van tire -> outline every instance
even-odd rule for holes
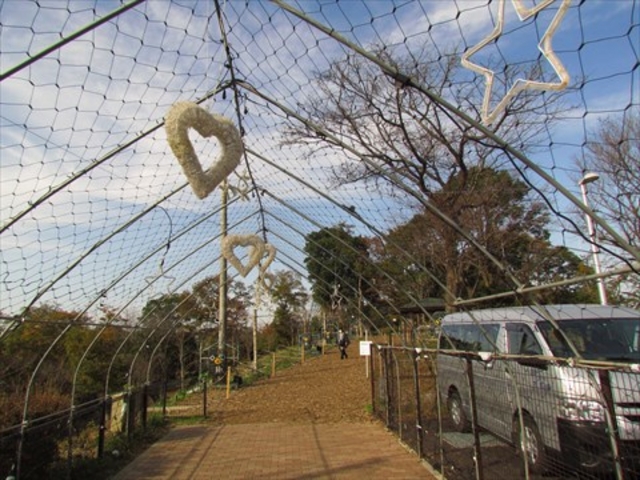
[[[454,389],[454,390],[450,392],[447,402],[449,417],[455,430],[463,433],[471,431],[471,426],[464,411],[463,405],[458,391]]]
[[[518,454],[526,453],[528,466],[530,473],[539,474],[544,473],[547,469],[547,456],[544,444],[535,421],[530,416],[525,414],[523,417],[524,433],[524,440],[520,433],[520,422],[517,415],[515,419],[516,426],[515,431],[517,436],[515,444],[518,448]],[[526,445],[521,445],[522,441]]]

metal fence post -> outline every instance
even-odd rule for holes
[[[423,438],[424,434],[423,429],[422,422],[421,399],[419,370],[418,361],[420,358],[420,354],[416,350],[412,350],[413,360],[414,380],[416,400],[416,428],[418,452],[419,458],[423,459]]]
[[[162,411],[163,419],[166,419],[167,413],[167,406],[168,384],[168,379],[166,374],[163,382],[162,393]]]
[[[107,398],[105,397],[102,401],[102,405],[101,412],[99,428],[98,445],[97,458],[102,458],[104,453],[105,439],[106,424],[107,404]]]
[[[127,423],[126,421],[127,428],[127,437],[130,439],[132,435],[135,428],[135,420],[136,410],[135,412],[136,407],[135,396],[133,391],[129,391],[127,394]]]
[[[466,372],[470,393],[471,415],[472,430],[474,439],[474,460],[476,475],[477,480],[483,480],[482,462],[480,441],[478,425],[477,424],[477,416],[476,397],[473,373],[473,366],[471,356],[465,356],[466,366]]]
[[[143,387],[142,394],[142,404],[141,408],[142,424],[143,430],[146,430],[147,426],[147,421],[148,399],[148,383],[145,383]]]
[[[371,387],[372,411],[375,415],[376,411],[376,405],[375,382],[375,363],[373,355],[374,355],[374,346],[371,342],[370,349],[370,353],[368,361],[370,362],[370,369],[371,377],[370,381]]]
[[[21,425],[19,437],[17,444],[15,466],[15,479],[20,480],[21,476],[22,459],[22,455],[25,441],[26,433],[27,423],[24,419]]]
[[[208,396],[207,387],[207,377],[203,378],[203,417],[206,418],[208,413],[207,412],[207,406],[208,408],[207,400]]]
[[[388,429],[391,422],[391,410],[392,412],[391,403],[391,386],[389,362],[390,349],[384,349],[383,352],[383,362],[385,373],[385,380],[386,402],[386,425]]]
[[[609,438],[612,452],[612,456],[615,466],[616,478],[620,480],[624,479],[623,469],[622,468],[620,454],[620,439],[617,422],[615,408],[611,386],[609,370],[599,369],[598,372],[602,393],[607,411],[607,421],[609,433]]]

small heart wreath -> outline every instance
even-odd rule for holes
[[[222,254],[237,271],[244,277],[261,261],[266,253],[268,256],[260,268],[260,278],[264,277],[266,270],[275,258],[276,250],[272,245],[266,243],[259,237],[255,235],[228,235],[222,241],[221,248]],[[245,266],[240,260],[235,254],[234,249],[239,246],[244,247],[249,247],[249,257]]]

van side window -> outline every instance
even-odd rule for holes
[[[493,324],[483,324],[482,326],[475,324],[461,324],[457,325],[447,325],[443,327],[440,344],[440,349],[447,350],[453,349],[458,350],[474,352],[481,351],[495,351],[495,346],[499,330],[499,325]]]
[[[508,353],[526,355],[541,355],[543,352],[530,327],[522,324],[507,324]]]
[[[439,343],[438,348],[442,350],[454,350],[458,349],[457,345],[458,341],[457,340],[459,336],[458,333],[458,326],[446,326],[441,328],[441,333],[439,337]]]

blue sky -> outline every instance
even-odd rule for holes
[[[95,301],[108,286],[139,259],[158,251],[107,293],[107,301],[117,308],[136,296],[149,277],[176,262],[174,287],[217,273],[218,241],[188,261],[180,260],[219,233],[219,191],[200,201],[194,196],[167,144],[164,129],[157,127],[174,101],[197,100],[231,77],[212,1],[148,1],[86,34],[0,82],[0,224],[4,227],[25,211],[25,216],[1,232],[0,311],[15,315],[42,292],[42,300],[81,310]],[[532,160],[577,196],[581,173],[575,164],[599,119],[640,108],[639,4],[632,0],[593,0],[583,3],[573,2],[553,38],[553,49],[571,77],[568,97],[574,107],[555,128],[548,130]],[[347,51],[344,46],[269,2],[221,2],[236,75],[292,110],[315,90],[311,77]],[[363,48],[383,43],[403,53],[425,45],[435,52],[471,48],[493,31],[499,2],[474,1],[320,2],[308,0],[291,4]],[[245,144],[345,205],[354,205],[364,218],[382,231],[411,216],[406,203],[363,188],[327,188],[331,168],[343,159],[329,153],[308,160],[299,148],[281,146],[284,115],[275,107],[244,91],[240,101]],[[6,0],[0,2],[0,72],[4,72],[121,5],[114,1],[41,2]],[[371,235],[368,229],[317,194],[251,154],[236,173],[251,171],[257,186],[294,205],[301,205],[319,224],[353,223],[358,233]],[[472,58],[477,63],[498,59],[506,65],[539,61],[538,40],[556,13],[561,0],[557,0],[533,19],[519,21],[512,1],[506,1],[503,35]],[[232,229],[233,234],[261,233],[260,206],[304,231],[315,227],[266,198],[255,195],[229,206],[229,224],[251,218]],[[560,219],[553,226],[553,238],[586,257],[589,247]],[[238,122],[232,93],[215,95],[202,106]],[[531,173],[531,181],[543,188],[555,208],[567,214],[576,210],[562,195]],[[219,155],[216,142],[191,137],[204,165]],[[209,219],[165,247],[168,239],[201,218]],[[302,254],[274,238],[273,243],[296,259]],[[553,80],[553,72],[542,58],[542,78]],[[130,227],[123,228],[133,217],[150,208],[150,212]],[[173,287],[163,280],[153,287],[154,294]],[[137,308],[147,300],[148,291],[136,301]],[[527,9],[541,2],[521,1]],[[123,231],[105,241],[118,228]],[[239,184],[235,173],[229,182]]]

